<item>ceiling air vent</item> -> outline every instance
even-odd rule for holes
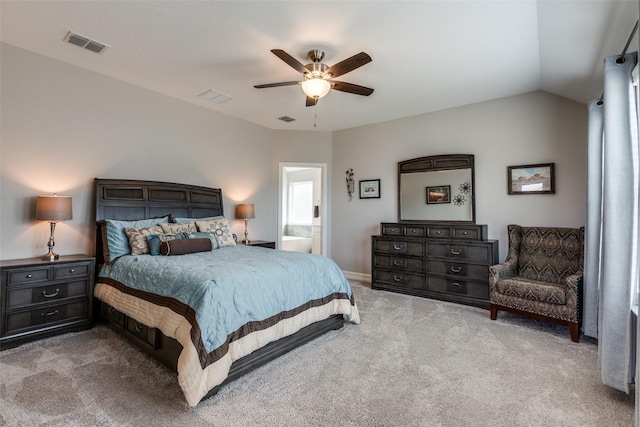
[[[214,103],[220,104],[230,100],[234,98],[219,91],[209,90],[197,96],[200,98]]]
[[[69,31],[63,40],[67,42],[86,49],[95,53],[101,54],[111,46],[105,44],[73,32]]]
[[[296,120],[296,119],[289,116],[282,116],[277,119],[288,123]]]

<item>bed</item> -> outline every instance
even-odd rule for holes
[[[359,323],[359,314],[348,283],[335,263],[326,257],[235,244],[228,239],[230,232],[224,217],[221,189],[173,183],[133,180],[95,179],[97,277],[95,291],[97,316],[140,348],[176,372],[187,403],[192,406],[213,395],[226,383],[329,331],[341,328],[345,322]],[[129,246],[120,246],[124,229]],[[208,229],[192,230],[194,224]],[[170,240],[155,242],[159,237]]]

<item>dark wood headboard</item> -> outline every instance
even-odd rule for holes
[[[95,178],[96,223],[104,219],[133,220],[151,218],[169,214],[175,217],[197,218],[224,215],[223,207],[222,190],[218,189],[185,184],[172,183],[153,181],[106,179]],[[96,232],[96,256],[98,263],[102,263],[103,255],[102,237],[99,226]]]

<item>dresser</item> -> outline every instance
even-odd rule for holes
[[[372,288],[397,292],[487,308],[489,307],[488,276],[488,267],[498,262],[498,240],[487,240],[487,226],[475,224],[410,222],[403,221],[398,223],[381,223],[379,235],[372,236]]]
[[[44,261],[39,258],[0,261],[0,351],[26,342],[66,332],[90,328],[93,322],[92,308],[94,280],[95,258],[84,255],[61,256],[56,262]]]
[[[273,241],[255,240],[251,240],[248,244],[241,241],[240,241],[235,244],[240,245],[255,246],[259,247],[263,247],[273,249],[277,248],[276,247],[276,243]]]

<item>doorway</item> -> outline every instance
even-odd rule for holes
[[[280,162],[279,167],[279,178],[278,229],[278,249],[326,255],[326,227],[325,223],[326,213],[326,164],[306,163],[288,163]]]

